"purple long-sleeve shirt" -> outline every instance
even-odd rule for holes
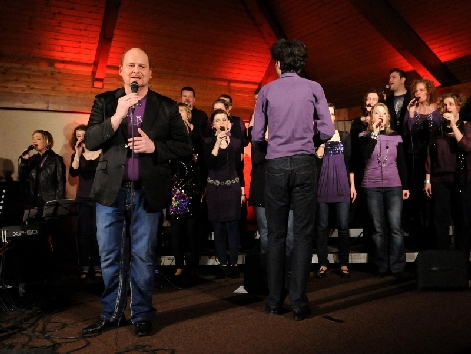
[[[331,120],[327,102],[321,85],[316,82],[302,78],[295,73],[284,73],[276,80],[264,86],[259,93],[254,116],[254,124],[252,132],[252,142],[264,141],[266,128],[268,125],[268,143],[266,159],[272,159],[303,154],[314,154],[315,148],[313,139],[315,132],[319,132],[321,141],[328,141],[334,135],[334,126]],[[316,123],[314,127],[314,119]]]

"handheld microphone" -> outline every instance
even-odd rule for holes
[[[132,93],[137,93],[139,88],[139,84],[136,81],[132,81],[130,85]],[[131,108],[132,114],[134,115],[135,106],[133,105]]]
[[[390,85],[388,84],[386,84],[382,92],[384,94],[385,94],[389,91],[390,87]]]
[[[130,85],[132,93],[137,93],[139,88],[139,84],[135,81],[133,81]]]
[[[20,156],[20,158],[24,155],[30,151],[34,149],[34,145],[30,145],[29,147],[28,145],[28,148],[24,150]]]

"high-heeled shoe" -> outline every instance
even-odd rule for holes
[[[321,266],[316,275],[316,278],[320,279],[325,277],[326,273],[328,268],[325,266]]]
[[[342,266],[340,270],[340,274],[342,278],[350,278],[350,276],[349,272],[348,267],[344,266]]]

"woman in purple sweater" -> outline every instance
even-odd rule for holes
[[[373,225],[373,232],[372,236],[375,246],[374,263],[377,268],[377,277],[383,277],[388,273],[388,267],[397,278],[402,278],[406,262],[403,231],[401,225],[403,201],[409,198],[409,191],[407,181],[407,169],[404,155],[402,138],[389,127],[390,116],[386,105],[382,103],[377,103],[370,112],[371,118],[367,130],[359,135],[360,145],[365,163],[364,179],[362,183],[366,196],[368,209]],[[387,243],[387,235],[383,232],[389,229],[390,239]],[[388,262],[388,243],[389,245],[389,265]]]

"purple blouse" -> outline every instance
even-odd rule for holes
[[[397,164],[398,152],[398,144],[402,142],[402,137],[399,135],[378,135],[376,145],[370,158],[366,162],[363,180],[362,187],[367,188],[392,187],[398,187],[403,185],[400,178]],[[363,132],[359,136],[369,139],[367,133]]]

